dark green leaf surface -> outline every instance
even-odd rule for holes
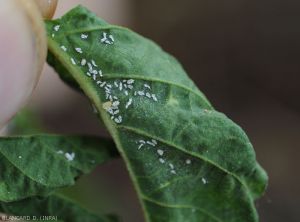
[[[125,161],[143,207],[146,221],[151,222],[252,222],[259,221],[253,201],[264,193],[268,177],[256,161],[254,150],[243,130],[224,115],[214,110],[208,101],[189,78],[179,63],[150,40],[144,38],[128,29],[108,24],[84,8],[79,6],[58,20],[47,22],[49,53],[48,61],[59,73],[63,79],[82,90],[89,98],[98,110],[104,122],[114,139]],[[103,75],[97,74],[100,69]]]
[[[28,216],[34,221],[45,221],[47,218],[50,221],[71,222],[117,222],[118,220],[111,216],[101,216],[93,214],[89,212],[75,203],[61,196],[53,195],[45,198],[34,197],[11,203],[6,203],[0,202],[0,212],[4,213],[8,215],[21,216]]]
[[[91,137],[74,137],[52,136],[42,135],[38,136],[0,138],[0,201],[9,202],[20,200],[29,197],[46,195],[58,188],[73,185],[76,178],[83,174],[91,171],[96,165],[104,162],[112,158],[116,155],[113,142],[108,140]]]

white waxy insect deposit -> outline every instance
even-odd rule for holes
[[[164,152],[163,150],[159,149],[158,148],[157,153],[161,156],[163,156]]]
[[[100,86],[102,89],[106,84],[105,80]]]
[[[87,60],[86,59],[82,59],[81,61],[81,65],[84,66],[87,64]]]
[[[169,165],[171,169],[174,169],[174,166],[171,162]]]
[[[107,39],[107,33],[105,31],[102,35],[102,37],[101,42],[105,42]]]
[[[131,104],[132,104],[133,100],[131,97],[126,104],[125,108],[128,109]]]
[[[144,84],[144,87],[150,89],[151,89],[150,85],[146,84]]]
[[[63,154],[65,153],[61,150],[57,151],[57,154]]]
[[[67,48],[66,47],[62,45],[61,48],[63,51],[67,51]]]
[[[88,62],[87,64],[88,64],[89,71],[92,72],[93,72],[93,68],[91,64],[91,63]]]
[[[152,98],[151,94],[147,92],[146,95],[146,97],[151,98]]]
[[[74,58],[72,58],[70,59],[73,65],[76,65],[76,60],[75,62]]]
[[[118,101],[114,101],[116,102],[113,102],[112,106],[115,107],[119,106],[120,104],[120,102]]]
[[[94,60],[91,60],[93,66],[98,67]]]
[[[165,162],[166,161],[162,158],[159,158],[160,163],[164,164]]]
[[[189,159],[187,159],[186,162],[187,165],[189,165],[193,162]]]
[[[204,178],[202,178],[202,181],[204,185],[207,184],[207,180]]]
[[[176,174],[176,171],[175,170],[171,170],[171,172],[172,174]]]
[[[123,88],[123,84],[121,82],[119,85],[119,89],[121,92]]]
[[[140,96],[144,96],[145,94],[145,92],[143,91],[139,91],[136,93]]]
[[[127,84],[131,85],[132,84],[136,81],[132,79],[128,79],[130,80],[127,80]]]
[[[83,34],[82,32],[81,37],[81,39],[87,39],[88,38],[88,34]]]
[[[56,25],[55,24],[54,29],[56,32],[59,31],[60,27],[60,25]]]
[[[157,145],[153,143],[154,142],[148,141],[147,140],[147,144],[152,146],[155,147]]]
[[[75,157],[75,153],[73,152],[71,153],[65,153],[65,158],[69,161],[73,161]]]
[[[113,36],[111,35],[109,35],[110,40],[113,42],[115,41]]]
[[[117,124],[122,123],[122,116],[118,116],[120,117],[114,119],[116,123],[119,123]]]
[[[77,52],[81,54],[83,53],[82,49],[80,47],[76,47],[75,50]]]
[[[158,100],[155,94],[153,94],[151,95],[153,100],[156,102],[158,101]]]
[[[114,44],[114,40],[115,41],[113,36],[112,35],[106,36],[108,35],[105,31],[102,35],[102,38],[100,39],[101,43],[104,43],[110,45]]]

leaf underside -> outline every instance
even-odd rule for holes
[[[64,222],[118,222],[117,218],[110,216],[101,216],[90,213],[86,210],[75,203],[61,196],[55,195],[50,195],[52,196],[41,198],[43,197],[33,197],[29,198],[19,201],[11,203],[6,203],[0,202],[0,212],[4,212],[8,215],[21,216],[25,215],[30,217],[34,221],[42,221],[48,219],[52,221],[56,220]]]
[[[39,135],[34,136],[18,137],[1,138],[0,143],[0,202],[9,202],[18,201],[27,198],[37,196],[45,196],[51,194],[59,188],[74,185],[75,181],[78,177],[91,171],[97,165],[105,162],[117,156],[117,152],[114,148],[114,143],[110,140],[93,137],[59,136]]]
[[[128,29],[109,24],[79,5],[60,19],[47,22],[49,52],[48,61],[66,82],[84,92],[95,106],[114,140],[118,149],[125,161],[143,207],[146,222],[180,222],[184,221],[195,222],[254,222],[259,220],[253,202],[264,193],[267,181],[266,174],[256,161],[255,153],[252,146],[243,130],[223,114],[216,111],[195,85],[178,62],[154,43]]]

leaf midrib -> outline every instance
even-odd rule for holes
[[[177,87],[185,90],[194,95],[201,100],[206,102],[209,107],[213,110],[210,103],[207,100],[204,95],[201,94],[192,90],[187,87],[186,86],[164,80],[154,78],[144,77],[140,75],[136,74],[122,75],[123,74],[113,73],[104,73],[103,79],[110,79],[125,78],[139,80],[147,81],[152,82],[160,83],[168,85]],[[110,74],[112,76],[109,76]],[[108,76],[106,76],[107,74]]]
[[[174,205],[160,202],[160,201],[153,200],[153,199],[148,197],[148,196],[143,195],[142,198],[143,199],[146,201],[151,202],[153,204],[160,206],[160,207],[169,208],[189,209],[193,210],[194,209],[198,210],[207,215],[213,219],[218,222],[224,222],[221,219],[213,215],[205,210],[201,208],[193,207],[195,206],[183,205]]]

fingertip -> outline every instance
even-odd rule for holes
[[[58,0],[34,0],[38,6],[42,15],[44,19],[51,19],[53,16],[55,12],[57,5]]]

